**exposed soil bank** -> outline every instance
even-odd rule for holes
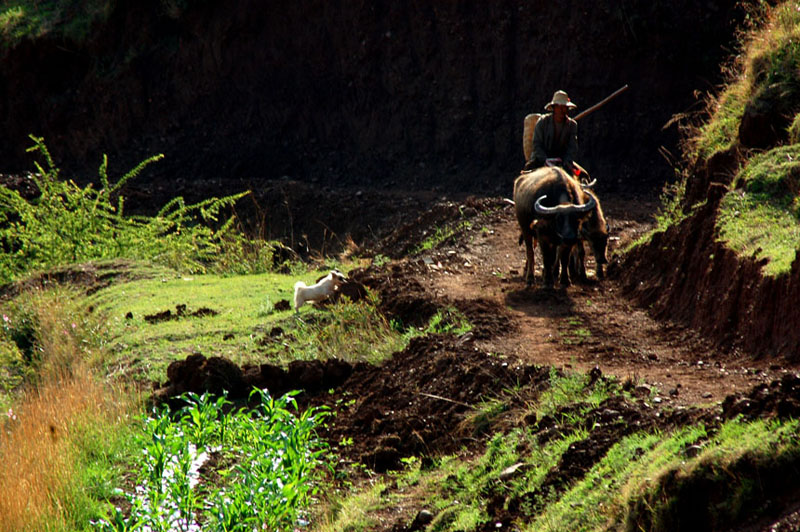
[[[702,332],[724,350],[738,349],[752,357],[767,356],[779,364],[783,359],[795,364],[800,358],[800,263],[796,258],[789,274],[773,277],[762,275],[761,269],[766,260],[741,257],[717,240],[715,225],[718,205],[727,189],[722,184],[711,184],[706,202],[682,223],[654,236],[651,242],[634,250],[615,271],[623,281],[626,293],[660,319],[675,320]]]
[[[109,153],[112,173],[120,174],[149,155],[164,152],[167,158],[142,176],[164,185],[216,179],[220,192],[231,192],[241,179],[275,179],[286,176],[303,181],[342,185],[375,185],[414,189],[444,187],[475,191],[502,191],[523,163],[520,142],[523,117],[548,102],[554,90],[564,87],[583,110],[627,83],[632,89],[580,123],[581,161],[603,181],[605,190],[657,190],[673,171],[659,153],[660,146],[676,155],[677,126],[664,127],[673,115],[697,109],[695,91],[711,91],[719,81],[719,65],[730,52],[734,29],[744,16],[737,0],[653,2],[634,0],[611,4],[584,0],[569,3],[513,0],[356,3],[325,0],[262,2],[257,0],[192,2],[179,18],[171,18],[157,0],[118,1],[110,18],[84,44],[47,38],[17,46],[0,60],[0,170],[15,173],[31,169],[27,134],[43,136],[59,164],[94,179],[102,153]]]

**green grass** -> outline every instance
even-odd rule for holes
[[[717,222],[719,238],[740,255],[768,261],[763,270],[764,274],[771,276],[781,275],[789,271],[800,242],[800,202],[798,195],[800,188],[800,146],[796,144],[774,149],[752,158],[736,178],[737,189],[731,191],[723,198]]]
[[[715,153],[727,150],[735,143],[738,138],[739,127],[749,95],[749,87],[746,81],[741,80],[729,84],[723,94],[719,96],[714,105],[712,117],[700,127],[694,141],[695,147],[693,156],[697,158],[708,159]]]
[[[763,269],[763,273],[769,276],[777,276],[788,272],[795,258],[797,246],[800,241],[800,225],[795,217],[782,208],[767,200],[734,191],[726,195],[721,205],[721,211],[718,219],[719,237],[729,247],[744,257],[752,257],[756,259],[768,259]]]
[[[280,274],[263,274],[243,276],[199,275],[181,275],[173,272],[172,275],[117,284],[99,291],[89,299],[89,303],[108,317],[112,339],[123,342],[133,351],[144,349],[143,356],[162,349],[165,342],[171,344],[174,351],[222,344],[222,334],[232,334],[235,340],[231,347],[238,350],[249,345],[253,341],[248,336],[268,325],[268,318],[274,319],[276,314],[286,316],[292,311],[274,312],[274,304],[281,300],[291,300],[293,278]],[[191,313],[205,307],[217,313],[203,317],[190,317],[150,324],[145,318],[167,310],[176,315],[176,305],[186,305],[186,312]]]
[[[692,459],[681,451],[693,443],[691,439],[686,439],[670,452],[671,460],[650,456],[645,457],[644,464],[649,459],[653,463],[630,478],[625,497],[629,502],[623,517],[627,530],[651,530],[657,532],[681,529],[690,525],[720,530],[727,529],[744,518],[754,519],[769,506],[768,501],[783,492],[797,489],[799,483],[795,478],[786,476],[786,471],[794,471],[800,463],[800,443],[797,420],[781,421],[758,420],[751,422],[734,420],[724,423],[719,430],[705,439],[700,431],[695,431],[702,452]],[[688,428],[683,433],[690,434]]]
[[[691,142],[693,157],[708,159],[715,153],[729,149],[737,141],[739,126],[746,106],[757,108],[767,105],[774,106],[776,96],[787,109],[796,109],[800,99],[800,78],[796,75],[800,64],[800,15],[795,2],[787,1],[770,8],[767,3],[763,3],[751,13],[752,28],[742,39],[741,53],[737,55],[737,62],[730,67],[730,80],[721,93],[710,104],[710,119],[700,127]]]
[[[369,483],[369,487],[362,490],[355,490],[351,493],[330,496],[328,502],[328,513],[319,517],[319,524],[312,529],[318,532],[367,532],[380,524],[375,512],[386,507],[386,492],[387,484],[380,479]]]
[[[472,325],[463,313],[453,307],[447,307],[438,311],[431,318],[427,326],[424,330],[425,333],[462,335],[472,330]]]
[[[409,255],[414,256],[437,247],[443,243],[453,238],[460,233],[462,233],[470,228],[472,224],[470,221],[464,220],[456,224],[453,224],[442,227],[435,227],[432,233],[410,251]]]
[[[589,386],[590,378],[587,374],[576,372],[561,372],[551,367],[549,387],[541,393],[532,408],[540,417],[554,414],[564,407],[579,404],[583,413],[597,406],[605,400],[622,392],[616,382],[599,379],[593,385]]]
[[[24,39],[30,40],[47,35],[54,35],[81,42],[87,37],[93,24],[104,20],[109,15],[112,3],[106,0],[5,0],[0,8],[0,36],[5,47],[10,47]]]
[[[118,284],[95,293],[89,300],[95,311],[107,317],[109,357],[105,364],[110,373],[139,379],[145,382],[162,380],[169,363],[195,353],[211,356],[223,356],[240,365],[265,363],[284,364],[292,360],[325,359],[335,357],[353,362],[366,361],[377,363],[404,346],[408,337],[393,328],[375,309],[376,301],[369,299],[355,303],[345,300],[324,310],[316,310],[306,304],[296,316],[293,310],[275,311],[275,303],[292,300],[295,276],[274,273],[241,276],[205,275],[173,275]],[[204,308],[212,310],[217,314],[150,323],[144,318],[168,310],[175,316],[177,305],[186,305],[186,315]],[[313,280],[325,272],[309,272],[303,278]],[[271,337],[270,332],[278,326],[283,332]]]

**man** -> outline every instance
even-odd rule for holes
[[[568,112],[578,107],[571,102],[566,92],[559,90],[554,93],[552,100],[545,106],[545,110],[551,112],[542,116],[536,124],[533,136],[533,149],[531,157],[527,162],[524,169],[530,170],[544,166],[548,163],[548,159],[559,160],[550,162],[561,166],[571,174],[574,174],[574,158],[577,152],[577,122],[568,116]]]

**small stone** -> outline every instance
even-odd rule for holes
[[[432,521],[434,517],[433,513],[425,509],[420,510],[408,528],[408,532],[415,532],[421,530]]]
[[[504,481],[508,480],[514,476],[517,472],[519,470],[525,466],[525,463],[521,462],[508,467],[502,471],[499,475],[499,480]]]
[[[699,455],[702,450],[702,446],[696,444],[690,446],[684,451],[685,455],[689,458],[693,458]]]

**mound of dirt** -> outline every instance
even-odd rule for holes
[[[0,300],[11,299],[26,291],[37,289],[44,289],[62,285],[67,285],[81,289],[88,295],[123,279],[131,280],[141,278],[146,275],[140,271],[136,271],[131,262],[124,260],[114,260],[103,262],[92,262],[55,268],[43,273],[35,275],[22,281],[7,283],[0,286]]]
[[[477,435],[474,426],[465,422],[465,417],[482,400],[491,398],[508,386],[546,383],[549,374],[546,368],[520,365],[518,361],[499,359],[477,349],[471,342],[447,336],[431,335],[412,340],[407,348],[379,367],[359,366],[333,397],[323,398],[325,403],[342,403],[335,420],[324,434],[332,444],[351,439],[351,444],[338,450],[378,471],[398,468],[402,457],[447,453],[475,443]]]

